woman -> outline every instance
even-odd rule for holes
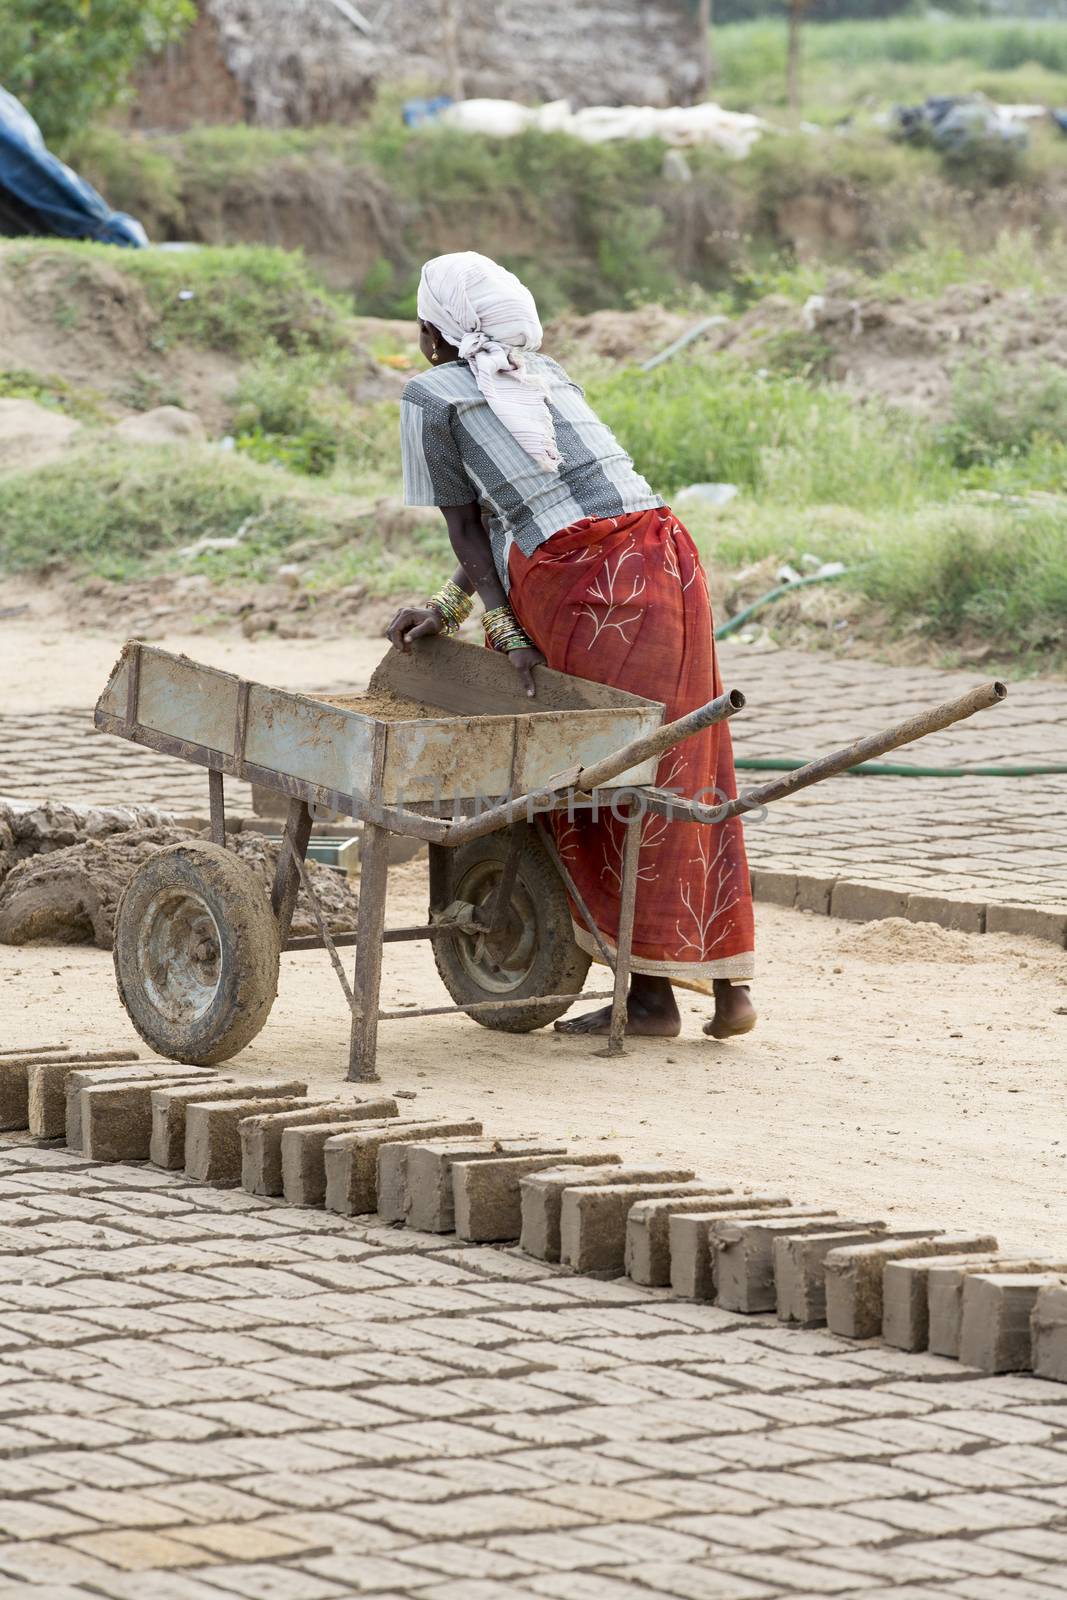
[[[484,604],[486,642],[508,654],[528,695],[535,695],[534,667],[540,663],[664,702],[671,720],[721,694],[705,575],[691,539],[557,363],[536,353],[543,335],[532,296],[516,277],[482,255],[465,252],[438,257],[424,266],[418,294],[420,348],[434,370],[409,382],[401,405],[405,502],[441,507],[459,567],[426,607],[401,609],[386,634],[396,647],[407,650],[410,639],[456,630],[469,614],[475,589]],[[750,1031],[757,1017],[745,984],[754,971],[752,902],[740,820],[710,827],[652,816],[643,823],[627,1032],[669,1038],[681,1030],[672,983],[714,991],[715,1012],[703,1031],[719,1039]],[[553,817],[558,846],[609,949],[617,938],[623,826],[614,819],[578,811],[575,821]],[[729,728],[724,722],[685,742],[662,758],[656,781],[682,795],[736,794]],[[555,1024],[565,1034],[604,1034],[611,1007]],[[591,955],[598,953],[586,926],[575,918],[575,938]]]

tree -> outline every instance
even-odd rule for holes
[[[787,70],[787,98],[789,109],[794,115],[799,116],[802,104],[802,23],[814,0],[789,0]]]
[[[196,19],[194,0],[0,0],[0,83],[23,102],[41,126],[45,139],[61,145],[120,99],[139,60],[148,52],[159,50]]]

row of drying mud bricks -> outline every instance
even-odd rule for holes
[[[241,1081],[219,1077],[214,1070],[137,1059],[132,1051],[89,1057],[66,1053],[0,1058],[0,1127],[58,1139],[95,1161],[148,1161],[201,1182],[242,1185],[249,1193],[356,1217],[376,1212],[386,1222],[483,1244],[515,1242],[533,1258],[603,1278],[619,1275],[739,1314],[776,1312],[781,1321],[808,1328],[823,1326],[848,1339],[882,1338],[896,1348],[952,1357],[988,1373],[1030,1370],[1067,1382],[1067,1258],[1005,1259],[989,1234],[951,1234],[935,1227],[892,1229],[882,1220],[842,1218],[833,1210],[697,1177],[689,1168],[630,1164],[602,1151],[583,1152],[534,1138],[493,1141],[476,1120],[402,1118],[392,1097],[361,1099],[347,1091],[328,1100],[308,1100],[305,1081]]]

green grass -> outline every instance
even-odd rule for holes
[[[300,253],[255,244],[195,248],[181,251],[125,250],[82,242],[22,240],[2,244],[0,267],[17,278],[25,277],[38,262],[61,264],[64,299],[57,303],[56,319],[77,328],[81,322],[80,298],[100,291],[102,281],[117,270],[141,288],[159,320],[152,339],[158,351],[183,342],[252,358],[271,343],[287,351],[312,350],[335,353],[348,347],[351,303],[327,291]]]
[[[922,101],[929,94],[981,91],[1004,102],[1061,102],[1067,65],[1067,21],[1026,21],[900,17],[892,19],[808,25],[804,31],[804,115],[826,122],[886,103]],[[733,108],[781,111],[785,106],[786,27],[784,21],[766,20],[716,28],[714,39],[720,74],[713,93]]]

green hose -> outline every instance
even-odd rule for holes
[[[848,769],[848,775],[955,778],[964,777],[1023,777],[1067,774],[1067,764],[1053,764],[959,767],[914,766],[887,762],[869,761]],[[847,568],[827,574],[818,573],[784,583],[767,592],[715,630],[715,641],[724,639],[737,631],[745,622],[766,605],[800,588],[819,583],[834,581],[858,569]],[[734,768],[753,771],[782,772],[799,770],[809,762],[801,759],[765,757],[735,757]]]
[[[1040,775],[1067,775],[1067,764],[1003,766],[976,766],[971,768],[919,766],[873,761],[868,761],[848,769],[848,775],[874,775],[951,778],[968,777],[1026,777]],[[736,757],[734,764],[737,769],[770,772],[797,771],[810,763],[801,759],[766,757]]]
[[[844,568],[841,570],[826,574],[818,573],[780,584],[760,597],[715,630],[715,637],[717,641],[728,637],[739,630],[749,618],[766,605],[802,587],[833,581],[843,577],[856,570],[855,568]]]

